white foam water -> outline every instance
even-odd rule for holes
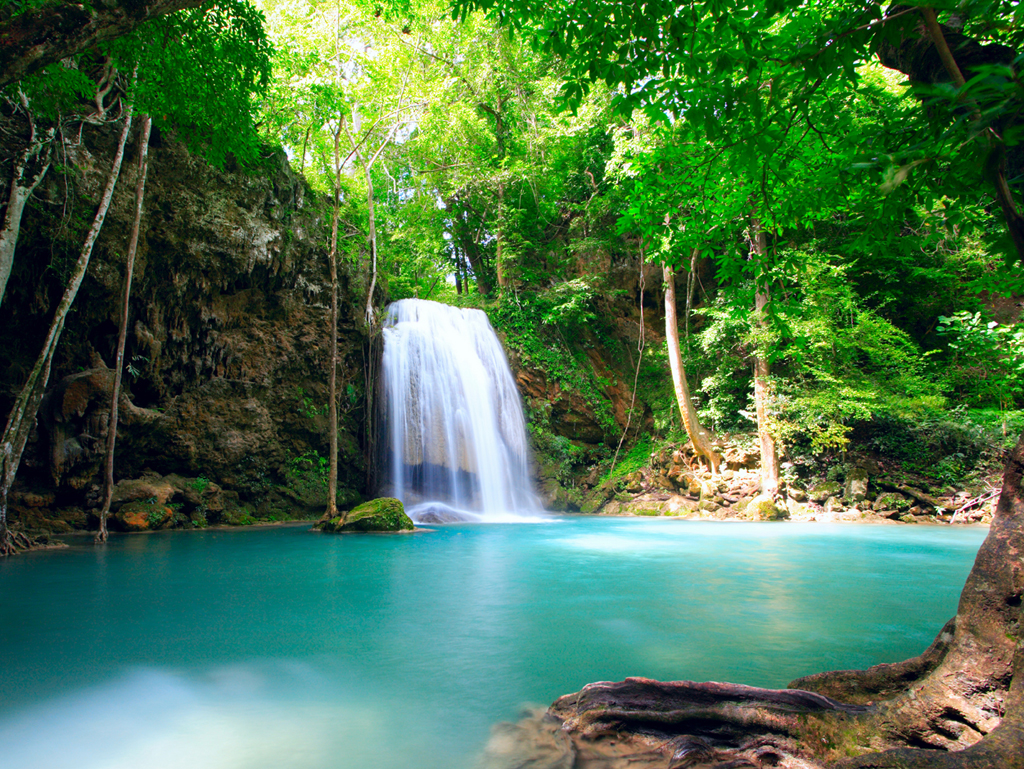
[[[542,512],[529,480],[527,435],[520,397],[503,349],[484,312],[415,299],[404,299],[390,305],[384,327],[383,373],[388,493],[403,501],[411,518],[419,523],[445,523],[459,521],[499,522],[539,518]]]

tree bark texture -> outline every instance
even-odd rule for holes
[[[769,415],[771,395],[770,365],[766,356],[755,351],[753,360],[754,378],[754,394],[761,467],[761,494],[774,499],[779,495],[779,463],[777,443],[771,431]],[[766,281],[762,286],[757,278],[763,277],[763,266],[767,254],[766,235],[756,218],[753,223],[753,231],[751,239],[751,258],[755,265],[755,322],[762,327],[766,326],[765,309],[769,302],[768,287]]]
[[[331,238],[329,260],[331,288],[330,345],[330,361],[328,381],[329,412],[328,416],[329,442],[329,455],[328,499],[325,515],[329,520],[337,515],[338,441],[337,372],[338,360],[337,336],[338,332],[338,287],[337,266],[338,232],[340,213],[340,190],[341,168],[340,147],[341,121],[334,135],[334,160],[335,170]]]
[[[39,132],[36,127],[30,115],[30,136],[28,145],[14,160],[8,200],[2,230],[0,230],[0,303],[2,303],[6,288],[13,266],[15,252],[20,232],[20,226],[25,206],[36,188],[45,176],[50,166],[52,147],[56,129],[51,127]]]
[[[115,39],[131,32],[144,23],[167,13],[202,5],[207,0],[108,0],[107,2],[84,4],[62,1],[16,15],[0,23],[0,89],[19,81],[29,74],[57,61],[79,53],[99,43]]]
[[[112,500],[114,486],[113,473],[118,420],[118,410],[123,372],[129,310],[135,260],[140,230],[148,165],[148,149],[152,123],[151,117],[147,115],[143,121],[139,147],[134,218],[127,252],[118,342],[115,360],[105,460],[104,494],[100,514],[99,528],[95,538],[97,542],[104,542],[108,539],[107,520]]]
[[[13,484],[19,464],[49,378],[53,359],[68,314],[87,271],[93,248],[102,228],[119,175],[125,148],[132,121],[132,108],[130,103],[126,108],[123,128],[102,198],[63,296],[57,308],[42,350],[15,403],[0,441],[0,555],[11,555],[13,551],[7,520],[8,495]]]
[[[665,287],[665,313],[666,335],[670,365],[677,402],[685,429],[698,455],[703,457],[712,473],[718,474],[720,458],[713,448],[710,437],[699,421],[691,399],[685,372],[682,363],[679,341],[678,323],[676,309],[675,275],[672,267],[667,265],[662,268]]]
[[[784,690],[770,690],[725,683],[659,682],[641,678],[591,684],[576,693],[560,697],[547,711],[499,728],[485,752],[481,766],[491,769],[528,766],[555,769],[734,769],[772,766],[817,769],[1024,769],[1024,647],[1021,602],[1024,586],[1024,434],[1005,460],[1002,489],[990,532],[981,547],[961,595],[958,612],[921,656],[904,662],[876,666],[865,671],[841,671],[800,678]]]
[[[375,220],[374,189],[371,176],[371,164],[367,164],[365,171],[367,187],[368,219],[368,235],[367,239],[371,266],[371,279],[367,294],[365,313],[365,318],[368,329],[372,330],[373,324],[373,296],[376,288],[377,272],[377,240]]]

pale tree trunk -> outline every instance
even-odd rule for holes
[[[754,379],[754,394],[758,436],[760,449],[761,477],[761,495],[774,499],[778,496],[780,483],[779,478],[779,462],[777,444],[771,430],[769,414],[772,395],[770,364],[766,355],[756,349],[753,357]],[[763,328],[768,322],[765,316],[765,308],[769,303],[768,284],[759,285],[758,277],[762,276],[764,261],[767,255],[766,236],[759,223],[755,218],[751,240],[751,258],[755,266],[755,322]]]
[[[689,352],[690,334],[690,326],[696,282],[696,273],[698,265],[699,249],[694,248],[691,253],[690,270],[687,276],[686,301],[684,321],[684,331],[687,344],[687,349]]]
[[[108,541],[107,519],[111,505],[114,485],[113,472],[118,420],[118,411],[121,388],[131,292],[144,198],[145,185],[148,167],[147,163],[148,149],[152,123],[151,117],[147,115],[144,119],[140,138],[134,218],[127,254],[122,302],[122,311],[114,371],[106,450],[104,492],[98,531],[95,537],[96,543]]]
[[[663,271],[665,290],[665,315],[666,335],[671,372],[678,406],[685,429],[698,455],[704,459],[713,474],[718,474],[720,458],[713,448],[710,436],[700,424],[691,399],[685,372],[683,368],[680,350],[676,303],[675,280],[673,268],[665,264]]]
[[[496,276],[500,294],[505,287],[507,282],[505,271],[504,258],[504,209],[505,189],[503,180],[498,186],[497,232],[496,233],[496,254],[495,259],[496,265]]]
[[[338,441],[337,376],[338,356],[337,335],[338,319],[338,288],[337,265],[338,232],[340,213],[340,181],[341,171],[340,148],[340,139],[343,123],[339,118],[339,125],[334,134],[334,159],[335,169],[331,240],[329,256],[331,287],[330,348],[330,361],[328,386],[329,408],[329,454],[328,502],[325,515],[329,520],[337,515]]]
[[[367,240],[370,253],[371,273],[371,280],[367,294],[365,313],[365,318],[368,330],[373,328],[373,295],[375,291],[377,276],[377,237],[375,223],[374,189],[371,176],[371,169],[373,161],[380,155],[379,150],[371,162],[366,165],[365,170],[367,189],[368,217],[368,236]]]
[[[0,441],[0,556],[13,554],[13,545],[7,521],[8,496],[50,375],[54,355],[68,314],[87,271],[94,244],[102,228],[118,178],[132,119],[132,105],[126,107],[124,125],[101,201],[63,296],[57,308],[42,350],[15,403]]]
[[[56,129],[51,127],[38,133],[29,108],[28,101],[23,93],[18,94],[28,117],[30,129],[29,145],[14,161],[8,201],[2,230],[0,230],[0,304],[2,302],[11,272],[24,209],[29,199],[46,174],[51,164],[52,145]]]

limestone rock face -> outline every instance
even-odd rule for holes
[[[323,522],[320,526],[322,531],[331,533],[342,532],[389,532],[412,531],[415,527],[410,518],[406,515],[401,501],[394,498],[379,498],[362,504],[350,511],[343,520],[341,516]]]
[[[150,146],[150,164],[130,311],[114,480],[171,475],[208,478],[257,514],[273,488],[288,485],[297,459],[328,454],[326,375],[329,352],[329,201],[319,199],[289,168],[284,156],[273,156],[257,173],[215,169],[157,131]],[[23,492],[57,495],[60,508],[97,510],[110,401],[126,243],[133,218],[137,137],[133,137],[107,219],[60,343],[35,434],[30,441],[18,477]],[[117,134],[108,128],[85,127],[82,143],[71,150],[68,162],[75,167],[73,183],[52,171],[37,191],[26,214],[13,271],[0,312],[0,324],[9,343],[0,345],[0,413],[8,414],[19,385],[35,359],[64,286],[65,266],[76,258],[103,184]],[[363,377],[365,334],[360,314],[368,284],[358,265],[340,264],[339,387],[342,394],[340,498],[365,492]]]

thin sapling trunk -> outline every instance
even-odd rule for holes
[[[328,495],[326,514],[328,520],[337,516],[338,441],[337,376],[338,355],[337,338],[338,306],[338,288],[337,265],[338,231],[340,212],[340,197],[341,165],[339,141],[343,123],[340,118],[338,127],[334,134],[334,179],[331,242],[329,256],[331,287],[330,348],[330,361],[328,386],[329,408],[329,462]]]
[[[755,350],[753,358],[754,380],[754,393],[761,466],[761,495],[773,499],[777,498],[780,486],[778,449],[776,440],[771,430],[769,414],[771,395],[770,364],[764,351]],[[766,327],[765,309],[769,302],[767,282],[761,285],[756,278],[762,276],[764,262],[767,252],[766,235],[756,218],[753,223],[753,233],[751,239],[751,257],[755,266],[755,321],[762,329]]]
[[[139,149],[134,219],[127,253],[122,304],[122,310],[113,380],[106,450],[104,492],[98,531],[95,538],[96,542],[104,542],[108,539],[107,519],[111,505],[114,485],[113,472],[118,420],[118,411],[123,369],[131,291],[134,271],[134,265],[140,229],[148,164],[148,147],[152,123],[151,116],[145,116],[143,123]]]
[[[53,359],[66,319],[87,271],[93,248],[102,228],[119,175],[132,118],[132,104],[127,104],[123,128],[101,201],[63,296],[58,306],[42,349],[15,402],[0,441],[0,556],[13,554],[14,550],[7,520],[8,497],[51,372]]]
[[[678,324],[676,306],[675,275],[672,267],[666,265],[662,268],[665,287],[665,321],[669,360],[677,402],[684,427],[697,454],[704,459],[713,474],[718,474],[720,459],[712,444],[710,436],[700,423],[693,405],[680,352]]]

